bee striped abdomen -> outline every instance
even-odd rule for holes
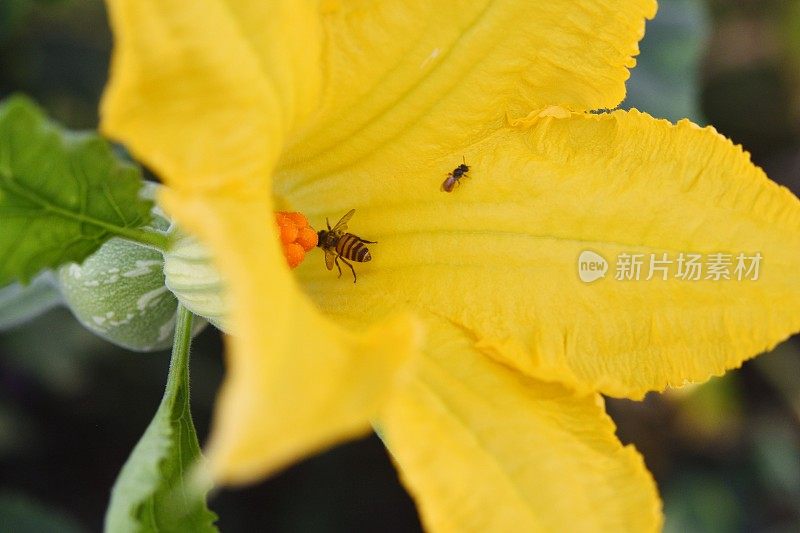
[[[371,256],[367,247],[359,238],[354,235],[349,233],[344,233],[339,239],[336,245],[336,252],[345,259],[357,262],[367,262],[371,260]]]

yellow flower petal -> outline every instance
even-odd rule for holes
[[[228,338],[228,361],[226,379],[218,402],[214,426],[208,453],[214,475],[219,482],[245,482],[255,480],[309,453],[336,442],[368,431],[370,419],[390,394],[403,364],[415,353],[418,334],[414,323],[409,318],[399,318],[356,336],[341,331],[321,316],[299,291],[281,253],[273,229],[274,219],[268,197],[190,197],[165,188],[162,192],[162,202],[184,227],[199,236],[213,248],[219,270],[229,282],[229,292],[226,296],[235,335]]]
[[[418,0],[398,2],[339,2],[323,17],[324,49],[322,60],[326,74],[320,107],[306,126],[293,134],[282,163],[284,170],[309,180],[327,176],[343,168],[364,165],[366,173],[384,164],[385,152],[405,154],[423,160],[471,144],[503,124],[507,116],[522,117],[536,109],[555,104],[577,110],[615,107],[624,97],[628,69],[634,66],[646,18],[655,15],[655,0],[552,0],[537,2],[526,0],[435,1]]]
[[[154,168],[171,186],[194,190],[270,188],[268,179],[287,132],[317,104],[322,74],[318,63],[322,34],[315,2],[291,0],[252,2],[213,0],[107,0],[115,41],[111,78],[101,106],[102,131],[123,141],[135,154]]]
[[[417,371],[407,387],[390,401],[381,419],[384,439],[398,464],[403,480],[418,502],[424,525],[432,532],[588,531],[643,532],[659,530],[661,521],[660,504],[656,488],[639,455],[632,446],[623,447],[614,435],[614,425],[604,412],[602,399],[596,395],[579,396],[560,386],[524,378],[477,352],[465,336],[443,326],[437,330]]]
[[[305,210],[313,225],[328,217],[335,220],[347,208],[357,208],[349,230],[379,244],[370,245],[373,261],[360,266],[357,286],[339,281],[311,259],[297,270],[307,290],[324,310],[362,324],[400,309],[427,309],[472,331],[485,351],[530,375],[619,396],[640,397],[647,391],[706,379],[766,350],[800,328],[800,202],[787,190],[768,180],[743,152],[714,131],[683,122],[675,126],[636,112],[543,118],[517,130],[503,130],[465,152],[470,174],[452,194],[438,191],[445,174],[462,161],[460,152],[431,164],[409,160],[406,165],[371,176],[345,172],[296,190],[290,201],[299,206],[323,206],[319,211]],[[758,281],[615,281],[613,268],[604,280],[585,284],[577,276],[577,260],[583,250],[593,250],[613,262],[619,253],[669,254],[674,260],[679,252],[763,254]]]

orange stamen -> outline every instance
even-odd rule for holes
[[[303,260],[306,252],[312,249],[317,245],[318,239],[317,234],[309,224],[305,216],[300,213],[294,212],[277,212],[275,215],[280,235],[280,238],[283,251],[290,268],[294,268],[300,264]]]
[[[295,241],[300,244],[306,250],[310,250],[317,246],[318,240],[318,235],[311,227],[300,228],[298,236]]]
[[[305,251],[301,245],[296,243],[282,243],[283,251],[290,268],[296,268],[303,260],[305,255]]]

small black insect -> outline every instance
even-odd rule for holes
[[[463,156],[462,159],[463,163],[450,172],[447,177],[443,182],[440,189],[445,192],[452,192],[459,183],[459,181],[462,177],[466,176],[470,169],[471,168],[467,165]]]

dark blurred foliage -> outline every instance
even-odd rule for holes
[[[168,353],[134,354],[111,346],[82,329],[67,312],[59,308],[16,330],[0,334],[0,529],[12,531],[99,531],[110,489],[119,470],[157,408],[166,378]],[[608,400],[622,440],[636,444],[656,477],[665,501],[668,532],[800,531],[800,344],[794,339],[739,370],[700,386],[650,396],[643,402]],[[784,0],[661,0],[663,20],[649,25],[639,62],[642,73],[632,79],[629,104],[674,120],[683,114],[712,125],[746,147],[775,180],[800,191],[800,2]],[[341,446],[308,460],[256,486],[218,492],[211,502],[223,531],[335,532],[340,531],[419,531],[418,517],[379,441],[374,437]],[[0,0],[0,97],[19,91],[32,95],[56,118],[73,128],[91,128],[97,125],[97,106],[106,76],[111,40],[102,4],[96,0]],[[206,437],[214,398],[223,370],[221,338],[209,327],[193,345],[192,376],[193,411],[202,440]]]
[[[699,107],[699,66],[702,55],[709,38],[710,29],[709,16],[703,0],[668,0],[660,2],[657,18],[647,24],[645,39],[640,43],[640,54],[627,86],[626,99],[620,107],[627,109],[634,108],[645,111],[653,116],[676,121],[687,117],[698,123],[703,123]]]

